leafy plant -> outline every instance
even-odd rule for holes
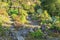
[[[25,24],[27,21],[27,19],[26,19],[28,15],[26,11],[22,9],[19,10],[19,15],[13,14],[11,15],[13,19],[15,22],[15,24],[19,24],[22,25],[20,24]],[[17,26],[18,26],[18,25],[17,25]]]
[[[15,14],[17,15],[18,13],[18,9],[10,9],[9,12],[10,15]]]
[[[2,26],[11,26],[9,25],[13,22],[9,21],[11,20],[8,15],[8,14],[5,9],[0,9],[0,23],[2,23]],[[2,20],[2,18],[3,18],[3,19]]]
[[[29,8],[31,7],[27,4],[22,4],[23,8],[27,10],[31,9]]]
[[[56,29],[58,32],[60,29],[60,25],[59,27],[60,23],[60,19],[59,21],[60,18],[56,16],[52,23],[51,29]]]
[[[35,38],[39,38],[43,36],[43,32],[39,29],[39,30],[34,31],[36,32],[32,32],[30,33],[31,37]]]
[[[2,26],[0,23],[0,36],[6,36],[6,34],[4,33],[6,33],[8,29],[3,27]]]

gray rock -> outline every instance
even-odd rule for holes
[[[0,39],[0,40],[4,40],[1,36]]]
[[[18,36],[17,39],[19,40],[23,40],[25,39],[21,36]]]
[[[33,28],[29,28],[31,29],[29,30],[30,32],[34,32]]]
[[[29,30],[25,29],[21,31],[23,33],[21,35],[25,37],[26,35],[27,37],[28,31]]]

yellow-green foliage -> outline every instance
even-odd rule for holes
[[[12,7],[17,7],[15,8],[20,7],[18,2],[12,2]]]
[[[26,4],[22,4],[23,8],[29,10],[30,9],[30,5]]]
[[[28,12],[22,9],[20,9],[19,13],[20,11],[20,19],[22,23],[28,22],[27,21],[26,19],[28,15],[27,13]]]
[[[56,22],[55,20],[54,24],[56,27],[60,27],[60,20],[59,16],[56,16]]]
[[[20,15],[12,14],[13,21],[14,20],[21,23],[22,24],[26,23],[28,21],[26,19],[28,15],[26,11],[22,9],[20,9],[19,14]]]
[[[23,9],[20,9],[19,11],[20,13],[19,14],[21,15],[28,16],[27,11]]]
[[[7,0],[7,2],[5,0],[2,0],[0,1],[0,23],[5,24],[7,23],[9,24],[10,20],[9,16],[11,16],[11,18],[13,20],[13,22],[17,22],[17,25],[19,23],[19,24],[25,24],[27,22],[27,19],[26,18],[27,18],[27,16],[31,16],[31,19],[32,19],[31,22],[32,20],[34,21],[35,20],[35,21],[38,21],[39,23],[45,24],[46,23],[46,24],[51,26],[54,23],[54,25],[59,27],[60,26],[60,18],[57,18],[57,17],[55,19],[58,19],[54,22],[54,18],[51,18],[52,16],[55,17],[56,16],[60,17],[60,1],[59,0]],[[2,3],[1,1],[3,1]],[[29,14],[29,13],[31,13]],[[8,15],[8,14],[10,14]],[[5,2],[4,2],[5,1]],[[11,8],[12,7],[12,8]],[[2,19],[3,18],[3,19]],[[34,19],[34,20],[33,20]],[[51,23],[50,23],[51,22]]]
[[[8,3],[4,2],[0,2],[0,8],[5,8],[6,9],[7,7],[7,10],[9,6]]]
[[[45,23],[53,20],[51,18],[50,16],[46,10],[41,14],[40,13],[40,17],[42,21],[42,23]]]
[[[8,15],[8,14],[5,9],[0,9],[0,23],[2,23],[2,26],[6,26],[12,23],[11,22],[10,20],[11,20]]]

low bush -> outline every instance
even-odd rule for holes
[[[31,37],[36,38],[41,38],[43,36],[43,32],[39,29],[39,30],[34,31],[36,32],[32,32],[30,33]]]

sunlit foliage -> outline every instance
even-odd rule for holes
[[[48,26],[48,27],[54,27],[55,26],[55,27],[60,27],[60,0],[6,0],[6,1],[5,0],[0,0],[0,22],[2,25],[6,25],[7,24],[7,25],[10,25],[11,24],[11,21],[13,21],[13,22],[15,25],[19,26],[23,24],[26,24],[27,23],[27,21],[37,21],[38,24],[39,26],[40,24],[46,24],[46,28]],[[31,20],[28,19],[26,18],[31,18]],[[28,17],[31,16],[31,17]],[[10,18],[12,18],[10,19]],[[3,18],[3,19],[2,19]],[[11,20],[12,19],[12,20]],[[40,34],[39,35],[40,35]]]
[[[7,26],[11,24],[11,21],[9,20],[11,20],[8,15],[8,14],[5,9],[0,9],[0,22],[2,25],[3,26]]]

